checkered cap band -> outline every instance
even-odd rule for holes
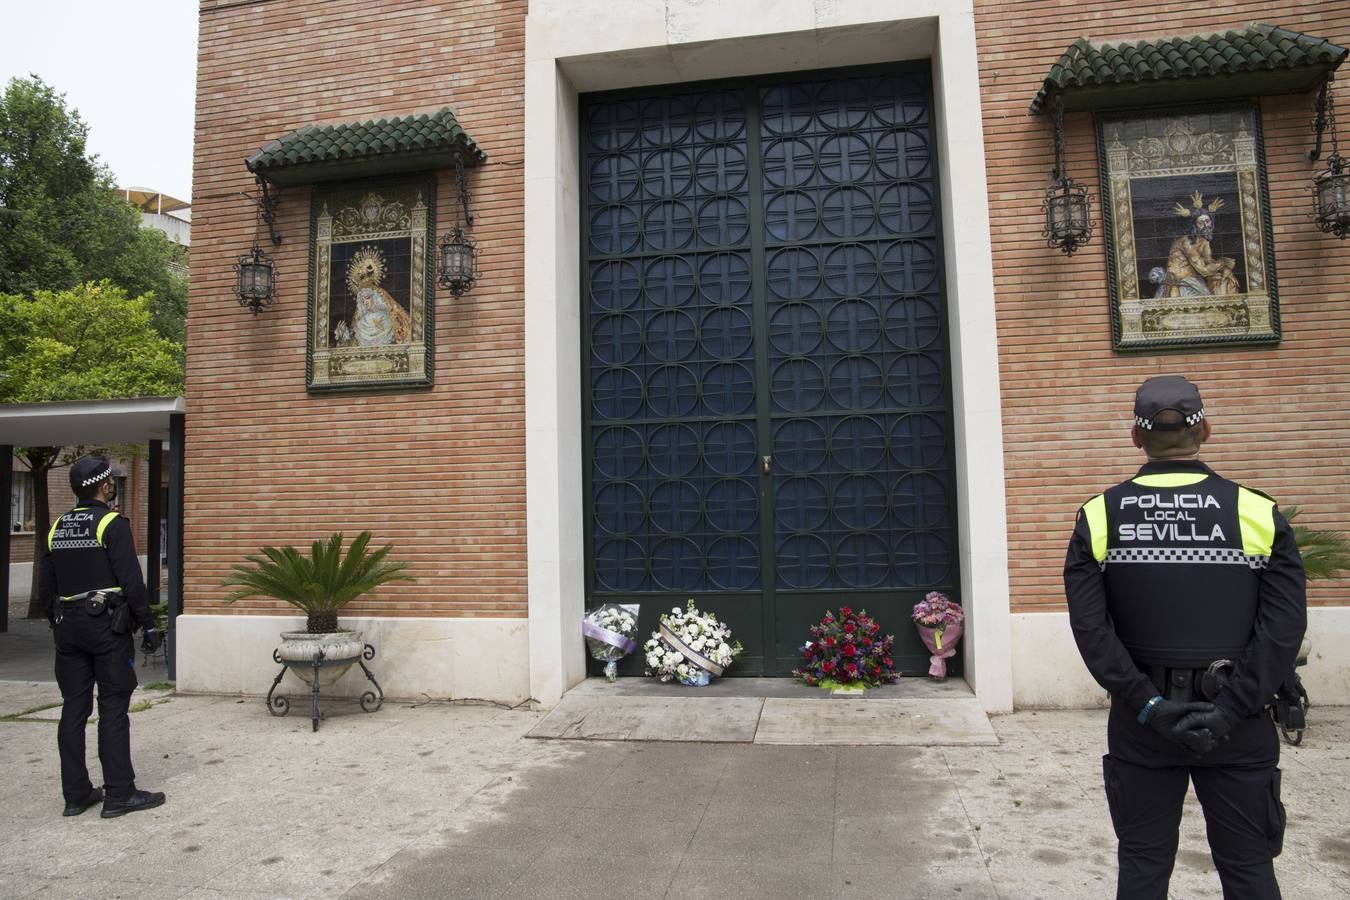
[[[103,465],[92,475],[81,481],[81,486],[86,487],[94,485],[99,483],[111,476],[112,472],[111,466],[107,465]]]
[[[1205,411],[1202,407],[1201,409],[1189,415],[1184,416],[1183,420],[1187,428],[1194,426],[1204,419],[1205,415]],[[1152,419],[1137,415],[1135,417],[1135,424],[1144,429],[1151,431],[1154,427]]]

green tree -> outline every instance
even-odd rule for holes
[[[169,266],[181,256],[182,250],[158,232],[140,227],[140,212],[118,193],[110,170],[87,150],[88,127],[60,94],[37,77],[11,79],[0,98],[0,293],[29,294],[39,290],[64,290],[86,282],[108,279],[134,296],[148,295],[153,321],[161,335],[182,343],[187,294],[187,279]]]
[[[8,376],[0,380],[0,402],[20,403],[177,395],[183,390],[182,346],[163,337],[153,327],[147,297],[131,297],[109,281],[58,291],[39,290],[29,296],[0,293],[0,370]],[[77,457],[83,448],[23,447],[16,453],[33,474],[35,501],[35,554],[39,554],[51,522],[47,490],[49,472]],[[39,617],[36,577],[30,592],[29,617]]]

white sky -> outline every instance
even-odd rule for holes
[[[148,187],[182,199],[191,199],[191,184],[198,3],[194,0],[0,0],[0,84],[7,84],[12,77],[36,74],[66,96],[66,101],[89,126],[89,149],[111,168],[120,186]]]

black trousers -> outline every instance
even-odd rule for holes
[[[1198,758],[1137,722],[1135,714],[1123,704],[1113,703],[1108,729],[1109,753],[1103,759],[1106,793],[1118,842],[1118,900],[1165,900],[1177,850],[1179,826],[1188,785],[1193,783],[1204,814],[1210,849],[1226,900],[1277,900],[1281,897],[1272,862],[1282,849],[1285,815],[1280,798],[1279,742],[1272,721],[1264,714],[1240,722],[1224,743],[1213,752]]]
[[[56,658],[55,673],[64,701],[57,735],[63,792],[67,803],[82,803],[93,790],[85,760],[85,728],[93,709],[95,683],[98,688],[98,746],[106,796],[119,800],[135,790],[135,777],[130,754],[129,703],[137,684],[132,636],[112,633],[109,613],[90,616],[81,602],[62,605],[62,620],[55,627]]]

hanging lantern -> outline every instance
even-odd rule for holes
[[[235,265],[237,280],[236,291],[238,302],[256,315],[263,309],[271,305],[274,298],[274,262],[255,245],[249,255],[239,258]]]
[[[448,234],[443,234],[439,242],[438,284],[457,298],[461,296],[471,288],[479,275],[476,254],[476,242],[469,239],[463,226],[457,223]],[[456,156],[455,162],[457,193],[463,220],[472,225],[473,217],[469,210],[469,197],[466,180],[463,154]]]
[[[274,302],[275,276],[274,263],[259,247],[261,224],[266,221],[270,238],[273,244],[281,244],[281,239],[274,227],[279,192],[273,190],[262,176],[256,176],[259,194],[250,198],[255,205],[255,229],[252,247],[248,255],[238,258],[234,266],[236,277],[236,297],[240,305],[248,309],[256,315]]]
[[[1047,189],[1043,205],[1045,224],[1043,231],[1049,246],[1059,248],[1069,256],[1091,240],[1092,232],[1090,209],[1090,198],[1085,187],[1076,183],[1066,172],[1064,160],[1063,105],[1062,95],[1056,94],[1051,104],[1054,139],[1055,166],[1051,176],[1051,186]]]
[[[476,243],[468,238],[463,228],[457,224],[449,233],[443,235],[439,241],[438,284],[449,291],[457,299],[472,287],[478,276],[476,253]]]
[[[1316,143],[1309,155],[1310,161],[1316,162],[1321,156],[1324,137],[1330,135],[1331,153],[1327,160],[1328,168],[1314,178],[1315,223],[1319,230],[1343,239],[1350,235],[1350,163],[1339,152],[1331,78],[1329,74],[1319,89],[1314,107],[1315,113],[1313,130],[1316,134]]]
[[[1050,246],[1059,248],[1069,256],[1091,240],[1092,233],[1090,214],[1090,198],[1085,187],[1076,183],[1067,176],[1063,176],[1047,190],[1043,206],[1045,214],[1045,226],[1043,232]]]
[[[1319,230],[1343,239],[1350,235],[1350,164],[1335,152],[1328,160],[1329,167],[1315,178],[1314,186],[1316,223]]]

